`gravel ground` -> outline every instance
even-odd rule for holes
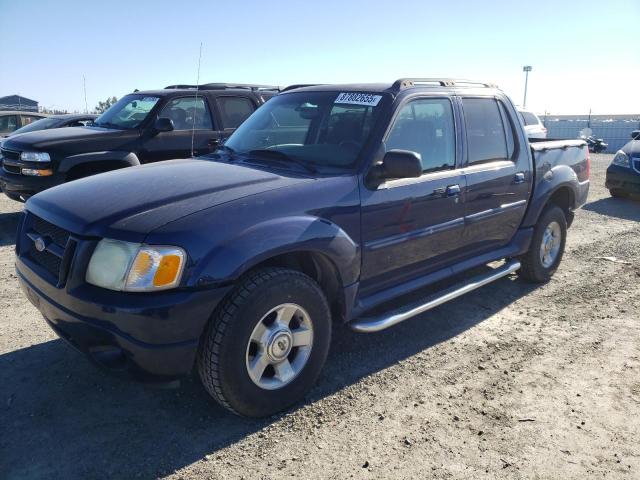
[[[54,336],[19,290],[13,268],[13,234],[21,205],[2,197],[0,207],[0,479],[63,478],[340,478],[640,478],[640,201],[611,199],[602,184],[611,155],[593,155],[591,191],[588,204],[577,213],[561,268],[549,284],[534,287],[511,276],[380,334],[364,335],[336,326],[330,358],[319,383],[303,404],[287,413],[260,421],[237,418],[210,401],[194,376],[172,391],[153,388],[104,374]],[[615,257],[625,263],[596,258]]]

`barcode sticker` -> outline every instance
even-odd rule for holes
[[[370,106],[377,106],[377,105],[382,97],[381,95],[376,95],[367,93],[345,92],[339,94],[334,103],[347,104]]]

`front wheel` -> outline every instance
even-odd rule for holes
[[[521,267],[519,274],[527,280],[539,283],[548,281],[558,268],[564,252],[566,242],[567,224],[564,211],[555,205],[544,210],[535,227],[533,236],[529,251],[520,257]]]
[[[609,191],[612,197],[617,198],[625,198],[628,196],[626,192],[622,190],[618,189],[610,189]]]
[[[198,358],[198,370],[205,389],[219,403],[236,414],[253,417],[268,416],[286,408],[301,399],[314,384],[326,360],[331,336],[331,315],[325,295],[317,283],[306,275],[298,271],[279,268],[268,268],[253,272],[242,280],[214,315],[201,342]]]

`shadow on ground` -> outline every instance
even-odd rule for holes
[[[9,213],[0,213],[0,246],[12,245],[15,244],[16,233],[21,213],[22,212],[13,212]]]
[[[599,214],[618,218],[628,220],[640,221],[640,197],[636,197],[624,199],[610,197],[608,198],[604,198],[585,204],[582,208],[585,210],[594,212]]]
[[[195,376],[184,381],[180,389],[161,390],[113,377],[100,371],[59,339],[0,355],[0,422],[2,433],[0,437],[0,479],[57,478],[156,478],[202,459],[206,455],[238,441],[281,417],[276,416],[263,420],[250,420],[233,416],[210,400],[199,384]],[[368,335],[353,333],[344,326],[336,324],[330,357],[319,383],[303,403],[312,403],[406,358],[469,330],[535,288],[513,278],[504,278],[496,283],[488,296],[486,289],[475,292],[381,333]]]

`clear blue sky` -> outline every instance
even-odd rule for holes
[[[83,74],[86,78],[89,109],[108,96],[121,96],[135,89],[151,89],[174,83],[195,83],[199,44],[203,43],[201,82],[240,82],[284,85],[292,83],[391,81],[401,76],[454,76],[493,81],[521,104],[524,83],[523,64],[534,66],[530,76],[528,106],[540,113],[581,113],[593,108],[594,113],[640,113],[638,82],[640,78],[640,0],[535,0],[433,1],[429,0],[307,1],[142,1],[0,0],[0,95],[19,93],[49,107],[84,110]]]

